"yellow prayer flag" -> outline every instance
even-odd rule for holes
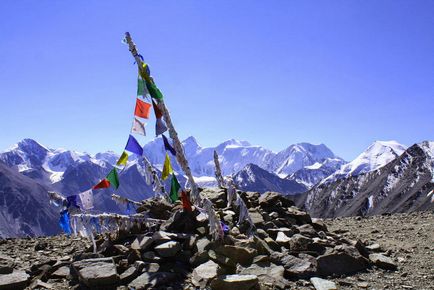
[[[164,164],[162,174],[162,178],[163,180],[167,179],[169,175],[173,173],[173,169],[172,169],[169,156],[167,152],[166,151],[166,155]]]
[[[126,166],[127,165],[128,155],[125,151],[124,151],[120,157],[116,164],[119,166],[122,165]]]

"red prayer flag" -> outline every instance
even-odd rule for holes
[[[97,185],[96,185],[91,189],[98,189],[109,188],[110,186],[110,182],[106,179],[101,180]]]
[[[150,112],[151,104],[145,102],[139,99],[136,99],[135,113],[135,116],[148,119],[150,115]]]
[[[192,210],[191,203],[185,191],[181,191],[181,196],[182,204],[184,209],[191,212]]]
[[[158,119],[162,118],[163,114],[154,100],[152,98],[152,102],[156,118]]]

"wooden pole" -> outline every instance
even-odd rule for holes
[[[191,187],[191,196],[194,201],[199,201],[200,203],[200,198],[197,185],[194,180],[187,160],[185,156],[184,150],[174,126],[171,120],[170,114],[165,104],[163,99],[159,100],[155,100],[163,114],[164,119],[168,128],[170,137],[173,141],[174,148],[176,152],[176,158],[183,171],[186,175],[189,183]],[[141,75],[146,75],[146,72],[144,71],[143,62],[131,37],[130,33],[126,31],[125,35],[125,39],[133,56],[134,57]],[[149,79],[148,82],[153,80]]]
[[[214,150],[214,156],[215,170],[215,174],[217,182],[219,187],[222,188],[224,187],[224,180],[222,174],[218,157],[216,150]]]

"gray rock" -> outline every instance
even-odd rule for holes
[[[116,265],[107,263],[98,263],[84,268],[79,271],[79,280],[87,286],[90,287],[100,286],[115,285],[119,280],[119,275],[117,274]]]
[[[297,207],[293,206],[292,206],[287,209],[287,211],[289,216],[293,218],[297,221],[297,223],[302,225],[304,224],[308,224],[312,223],[312,221],[310,215],[305,212],[300,210]]]
[[[149,251],[142,254],[142,260],[148,262],[159,262],[161,259],[161,257],[157,256],[154,251]]]
[[[290,255],[284,255],[281,261],[285,269],[286,275],[291,278],[307,278],[312,276],[317,273],[317,262],[315,258],[308,255],[299,254],[302,257],[297,257]]]
[[[27,286],[30,276],[26,273],[23,271],[15,271],[9,274],[4,274],[0,275],[0,290],[23,289]]]
[[[312,283],[316,290],[336,290],[338,289],[335,283],[332,281],[327,280],[316,277],[314,277],[310,279],[311,284]]]
[[[308,249],[309,244],[313,243],[312,242],[312,239],[311,239],[299,234],[296,234],[291,237],[289,242],[291,251],[304,251]]]
[[[131,245],[131,248],[136,250],[145,251],[146,251],[153,241],[152,237],[147,236],[143,235],[140,235],[135,239]]]
[[[205,237],[200,239],[196,242],[196,248],[197,252],[201,253],[202,252],[206,250],[210,243],[210,241],[206,238]]]
[[[51,277],[56,278],[65,278],[69,276],[70,274],[70,268],[67,266],[62,266],[52,273]]]
[[[252,264],[250,267],[246,268],[239,267],[237,270],[238,273],[242,275],[256,275],[258,278],[259,284],[266,285],[273,285],[274,288],[283,289],[289,289],[289,283],[284,277],[285,270],[283,266],[278,266],[274,264],[270,263],[261,263],[261,265],[256,264]]]
[[[128,285],[129,289],[142,290],[165,285],[174,281],[178,278],[178,275],[174,274],[175,273],[163,272],[149,273],[145,272],[139,276],[130,283]]]
[[[13,267],[14,269],[15,264],[14,260],[8,256],[0,254],[0,274],[9,274],[13,272]]]
[[[216,263],[212,261],[209,261],[205,263],[200,265],[193,270],[192,277],[192,283],[196,286],[202,288],[200,289],[204,288],[209,285],[210,281],[215,278],[216,278],[219,273],[220,269],[220,266]]]
[[[155,251],[162,257],[174,257],[182,248],[179,242],[173,241],[168,241],[170,242],[166,242],[154,248]]]
[[[124,284],[126,284],[130,282],[135,279],[138,275],[138,270],[136,267],[132,266],[130,267],[120,275],[120,281]]]
[[[254,289],[254,288],[259,286],[258,283],[258,277],[255,275],[241,275],[235,274],[233,275],[226,275],[220,276],[215,279],[211,282],[211,289],[216,290],[225,290],[229,289],[244,290]]]
[[[248,265],[252,263],[253,259],[257,254],[257,251],[254,249],[238,246],[225,245],[215,249],[216,253],[218,253],[230,258],[232,260],[237,263],[239,263],[243,265]]]
[[[375,265],[380,268],[382,268],[388,270],[396,270],[397,268],[397,266],[392,259],[388,257],[381,254],[370,254],[369,256],[369,260]]]
[[[276,238],[276,242],[281,245],[285,246],[289,246],[289,243],[291,239],[282,232],[278,232]]]
[[[257,210],[249,210],[249,214],[252,220],[252,221],[256,227],[262,227],[264,224],[264,220],[262,214]]]
[[[326,276],[335,274],[336,275],[342,275],[354,273],[366,269],[369,265],[367,259],[360,255],[358,251],[353,247],[342,247],[341,251],[337,251],[327,252],[323,255],[317,257],[318,266],[318,270],[320,274]]]

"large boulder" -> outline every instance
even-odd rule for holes
[[[318,267],[319,273],[324,276],[333,275],[340,275],[351,274],[365,269],[370,265],[367,259],[360,255],[356,248],[349,246],[341,246],[335,248],[335,250],[324,254],[317,257]]]

